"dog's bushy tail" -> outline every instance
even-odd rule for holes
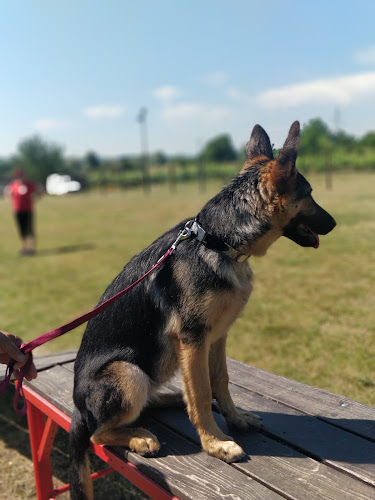
[[[70,451],[70,494],[72,500],[92,500],[93,496],[93,490],[92,481],[90,475],[90,469],[88,452],[90,441],[90,434],[87,425],[80,412],[79,412],[76,407],[73,413],[70,431],[69,445]]]

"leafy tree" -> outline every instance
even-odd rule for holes
[[[356,144],[356,139],[354,136],[347,133],[343,130],[339,130],[337,133],[333,134],[332,138],[335,146],[339,146],[344,148],[347,149],[352,149]]]
[[[59,145],[47,142],[37,135],[23,140],[18,146],[19,158],[19,165],[23,167],[30,178],[44,184],[47,176],[53,173],[59,173],[63,171],[64,165],[63,148]]]
[[[326,144],[332,140],[332,136],[327,125],[319,118],[314,118],[309,121],[303,128],[301,132],[300,147],[300,152],[306,154],[317,154],[319,151],[322,144]]]
[[[375,150],[375,131],[370,131],[362,137],[360,141],[359,141],[361,146],[368,148],[374,148]]]
[[[93,169],[97,169],[100,167],[101,163],[101,161],[98,155],[93,151],[90,151],[86,153],[85,157],[85,161],[89,167],[89,168]]]
[[[14,167],[14,159],[0,159],[0,184],[8,182],[10,177],[11,177],[11,173]]]
[[[201,155],[202,158],[207,161],[217,162],[234,161],[237,157],[237,153],[232,143],[231,137],[227,134],[223,134],[214,138],[207,143],[202,152]]]
[[[123,156],[119,158],[119,167],[121,171],[128,172],[128,171],[137,170],[139,167],[139,159],[135,157],[127,156]]]
[[[169,162],[176,164],[181,167],[187,167],[192,160],[190,157],[183,155],[176,155],[169,158]]]
[[[160,151],[156,151],[151,157],[151,163],[154,164],[159,165],[163,165],[167,163],[168,159],[167,155],[164,152]]]

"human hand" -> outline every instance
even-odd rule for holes
[[[19,348],[22,344],[22,340],[18,337],[14,335],[4,331],[0,331],[0,363],[4,364],[8,364],[11,360],[15,361],[13,374],[17,377],[21,368],[26,364],[29,359],[29,354],[23,354]],[[33,362],[32,362],[28,368],[25,374],[25,378],[30,381],[37,377],[37,371]]]

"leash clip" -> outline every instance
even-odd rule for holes
[[[171,246],[167,252],[161,257],[159,259],[156,264],[157,265],[161,262],[168,256],[172,254],[176,249],[177,245],[183,240],[187,239],[191,236],[192,232],[191,228],[188,226],[192,221],[189,220],[185,225],[184,229],[180,231],[179,232],[176,239]]]
[[[172,253],[176,248],[179,243],[184,240],[189,238],[191,236],[192,232],[191,226],[190,228],[189,225],[192,221],[188,221],[185,225],[184,229],[179,232],[176,239],[172,245],[171,248]]]

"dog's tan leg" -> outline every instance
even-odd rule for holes
[[[113,446],[125,446],[141,455],[148,455],[152,456],[156,454],[160,448],[160,444],[156,436],[146,429],[139,427],[132,428],[122,427],[118,427],[117,422],[112,428],[108,426],[108,427],[94,434],[91,439],[95,444],[99,444]]]
[[[171,408],[186,407],[182,392],[172,392],[168,393],[164,392],[155,392],[152,396],[147,406],[149,408],[164,408],[169,407]]]
[[[229,380],[226,361],[226,336],[220,339],[211,346],[209,362],[210,370],[210,379],[213,392],[213,396],[217,401],[221,412],[227,421],[229,425],[241,431],[248,430],[249,426],[259,430],[262,425],[262,421],[260,417],[250,412],[241,411],[236,408],[234,404],[228,388]]]
[[[213,417],[212,410],[212,394],[209,373],[209,345],[199,346],[180,342],[178,350],[184,385],[188,412],[191,421],[195,426],[200,437],[203,449],[208,453],[213,456],[229,463],[240,460],[246,455],[240,446],[234,442],[232,438],[224,434],[217,425]]]
[[[109,445],[125,446],[142,455],[154,455],[161,448],[158,439],[149,431],[140,427],[128,428],[130,427],[122,427],[123,424],[129,424],[137,418],[147,402],[150,388],[150,383],[146,374],[138,367],[133,364],[119,361],[111,364],[101,376],[108,383],[114,384],[117,389],[121,390],[123,397],[122,407],[114,414],[112,418],[101,425],[90,439],[96,444]]]

